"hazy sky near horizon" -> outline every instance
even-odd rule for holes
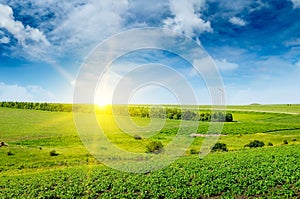
[[[247,0],[243,1],[219,0],[171,0],[167,1],[151,0],[147,1],[121,0],[84,0],[64,1],[46,0],[42,1],[28,0],[0,0],[0,101],[29,101],[72,102],[74,85],[82,63],[93,49],[100,43],[112,36],[121,32],[135,28],[157,27],[170,29],[191,38],[202,46],[214,61],[223,79],[227,104],[241,104],[260,103],[264,104],[279,103],[300,103],[300,90],[299,86],[300,68],[300,0]],[[115,70],[122,70],[126,63],[138,60],[136,64],[150,63],[163,55],[165,65],[169,65],[180,72],[184,71],[185,62],[170,53],[141,51],[129,55],[116,62]],[[174,103],[174,99],[169,100],[170,95],[163,93],[167,90],[159,87],[156,91],[148,87],[142,92],[133,97],[136,103]],[[190,80],[190,84],[196,92],[203,93],[203,82]],[[210,104],[209,94],[197,95],[200,104]],[[114,76],[106,76],[106,84],[117,81],[119,73]],[[147,76],[148,72],[139,74]],[[188,73],[193,77],[190,69]]]

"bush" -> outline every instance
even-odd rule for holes
[[[224,143],[217,142],[212,148],[211,150],[214,152],[217,151],[226,151],[227,153],[228,150],[226,144]]]
[[[273,146],[273,143],[269,142],[268,141],[268,146]]]
[[[10,156],[14,155],[11,151],[7,151],[7,155]]]
[[[285,140],[284,139],[283,144],[288,144],[288,142],[289,141]]]
[[[162,152],[163,150],[163,146],[161,142],[159,141],[152,141],[147,145],[146,146],[146,153],[153,153],[157,154]]]
[[[134,139],[139,140],[141,140],[143,138],[138,135],[134,135],[134,137],[133,135]]]
[[[233,121],[233,117],[231,113],[226,113],[225,120],[227,122],[232,122]]]
[[[295,138],[293,138],[292,141],[297,141],[297,139]]]
[[[58,156],[59,155],[55,150],[51,150],[53,151],[50,151],[50,156]]]
[[[263,147],[265,145],[263,141],[255,140],[253,141],[252,141],[248,144],[243,147],[247,147],[254,148],[260,147]]]
[[[190,149],[189,153],[192,155],[193,154],[198,154],[200,152],[198,150],[194,149]]]

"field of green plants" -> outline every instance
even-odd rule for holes
[[[212,152],[201,160],[197,154],[203,141],[204,137],[195,137],[192,144],[186,151],[185,155],[164,169],[143,174],[126,173],[109,168],[97,161],[85,148],[78,135],[74,121],[73,114],[69,112],[55,112],[9,108],[0,108],[0,141],[9,146],[0,146],[0,198],[300,198],[300,114],[298,114],[299,105],[274,105],[273,109],[266,105],[253,105],[251,106],[229,107],[233,117],[234,122],[225,122],[222,134],[217,142],[226,144],[228,152]],[[156,132],[135,132],[133,136],[122,131],[115,122],[114,118],[109,115],[97,115],[98,122],[103,126],[107,137],[115,144],[124,150],[145,153],[147,144],[153,141],[160,141],[164,147],[169,143],[176,134],[180,124],[180,120],[167,119],[163,129]],[[186,136],[190,136],[194,127],[198,129],[196,133],[207,134],[209,122],[187,121],[184,127]],[[264,146],[260,148],[250,148],[245,146],[255,139],[264,142]],[[138,125],[145,126],[150,123],[150,118],[131,118]],[[253,106],[260,107],[254,110]],[[148,134],[154,135],[149,138]]]

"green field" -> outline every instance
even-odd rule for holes
[[[0,198],[130,198],[134,197],[143,198],[243,198],[300,198],[300,129],[300,105],[253,105],[249,106],[232,106],[228,107],[234,118],[234,122],[225,122],[219,142],[226,144],[229,151],[211,153],[201,160],[196,153],[191,155],[191,151],[199,151],[204,138],[196,137],[183,156],[164,169],[144,174],[135,174],[118,171],[111,169],[97,161],[86,149],[79,138],[74,121],[73,114],[69,112],[54,112],[7,108],[0,108],[0,142],[6,142],[9,146],[0,146]],[[181,124],[180,120],[167,120],[163,128],[157,131],[155,125],[143,133],[134,128],[130,134],[122,132],[111,115],[97,115],[97,118],[111,142],[124,150],[141,153],[145,152],[147,144],[153,140],[160,141],[165,146],[172,140]],[[196,127],[197,133],[206,134],[209,126],[209,122],[187,121],[184,127],[184,136],[189,136]],[[246,148],[243,146],[254,140],[259,140],[265,143],[265,147],[253,149]],[[144,126],[150,123],[150,118],[131,118],[137,125]],[[144,138],[140,140],[134,139],[134,134]],[[57,155],[51,157],[49,152],[54,150]],[[210,107],[200,107],[205,110]],[[270,142],[274,146],[267,146]],[[120,115],[119,121],[123,121]]]

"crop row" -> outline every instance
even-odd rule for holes
[[[36,174],[28,174],[17,176],[1,176],[0,181],[0,190],[2,198],[113,198],[166,198],[185,198],[218,197],[222,198],[233,197],[239,197],[252,198],[256,197],[287,198],[296,198],[300,197],[300,164],[299,145],[286,146],[248,150],[225,153],[216,153],[209,155],[203,159],[199,159],[198,156],[193,156],[181,158],[164,169],[145,174],[138,174],[126,173],[107,168],[103,166],[73,167],[67,169],[52,171],[47,171]]]

